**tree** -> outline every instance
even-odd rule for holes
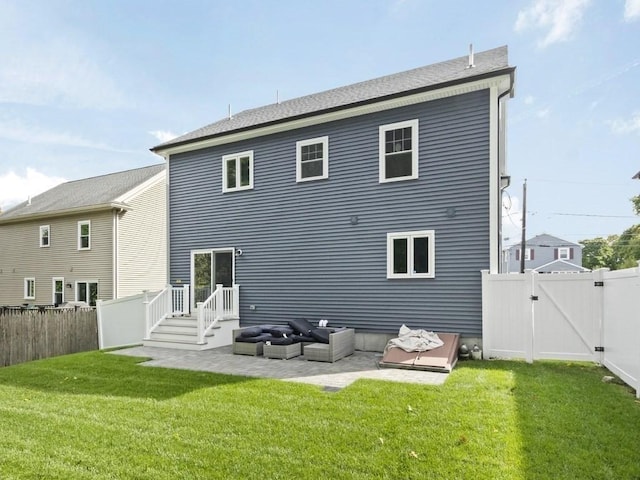
[[[638,195],[636,196],[631,198],[631,200],[633,204],[633,208],[636,215],[640,215],[640,195]]]
[[[636,224],[623,232],[615,243],[614,250],[619,260],[619,264],[618,268],[627,268],[636,267],[640,258],[640,224]]]
[[[617,263],[614,254],[614,250],[613,246],[618,239],[618,235],[613,235],[606,238],[599,237],[592,239],[582,240],[578,242],[583,245],[582,256],[582,266],[592,270],[600,268],[608,268],[614,271],[617,267]]]

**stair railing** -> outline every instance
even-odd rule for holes
[[[216,284],[214,292],[203,302],[197,303],[198,319],[198,344],[206,344],[205,337],[212,329],[216,327],[219,321],[224,320],[239,319],[239,286],[234,284],[232,287],[225,287],[221,284]]]
[[[144,291],[144,297],[143,302],[144,306],[146,333],[146,339],[149,339],[152,332],[163,320],[172,315],[187,315],[191,312],[189,307],[190,299],[190,292],[189,285],[185,285],[178,287],[168,285],[154,297],[150,299],[148,291]]]

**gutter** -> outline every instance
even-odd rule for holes
[[[116,202],[112,202],[110,203],[87,206],[76,207],[63,210],[39,212],[16,215],[9,218],[3,218],[0,215],[0,225],[9,224],[41,219],[46,219],[84,213],[90,213],[98,211],[110,210],[114,209],[126,211],[131,210],[130,206],[124,203]]]

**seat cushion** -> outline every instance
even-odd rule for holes
[[[275,345],[290,345],[290,344],[294,343],[292,338],[288,337],[273,337],[273,336],[265,342],[268,344]]]
[[[288,326],[272,326],[274,327],[270,329],[268,333],[269,333],[274,337],[290,337],[294,332],[293,328],[292,328]]]
[[[311,337],[313,337],[314,338],[316,342],[329,344],[330,338],[331,330],[325,329],[312,329],[310,333]]]
[[[311,331],[311,330],[315,328],[308,320],[301,318],[303,319],[288,320],[288,324],[297,334],[309,336]]]
[[[256,327],[248,327],[244,329],[240,332],[240,336],[243,337],[256,337],[262,334],[263,333],[263,329],[259,326],[254,326]]]
[[[247,343],[254,343],[263,342],[269,340],[273,338],[270,334],[264,333],[261,334],[256,336],[248,337],[244,337],[241,335],[236,336],[235,340],[236,342]]]

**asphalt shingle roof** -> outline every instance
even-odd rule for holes
[[[15,220],[36,215],[51,214],[58,212],[100,205],[107,205],[114,202],[120,197],[164,170],[165,163],[156,165],[73,181],[66,182],[32,198],[30,202],[26,201],[0,214],[0,223],[9,220]]]
[[[471,81],[475,78],[514,70],[508,64],[508,53],[506,46],[474,54],[474,68],[468,68],[469,57],[465,56],[450,60],[334,89],[244,111],[198,129],[152,148],[153,151],[161,151],[170,147],[244,130],[330,111],[342,109],[435,88],[448,84]]]

